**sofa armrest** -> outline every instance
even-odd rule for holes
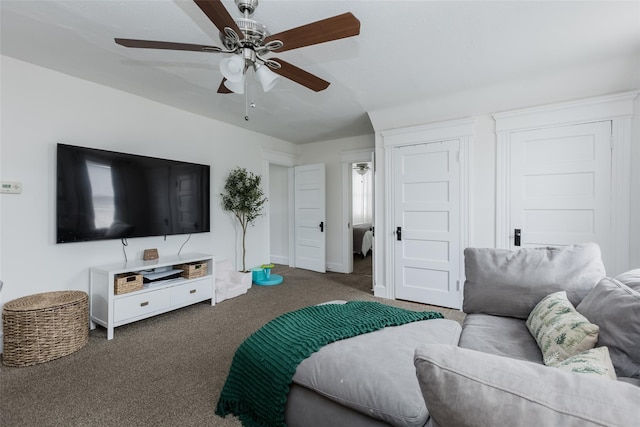
[[[419,384],[429,412],[439,427],[490,426],[528,426],[532,425],[551,426],[636,426],[640,415],[640,388],[624,382],[579,374],[537,364],[446,345],[424,345],[415,350],[414,362]]]
[[[606,274],[599,246],[593,242],[559,248],[526,248],[515,251],[487,248],[468,248],[464,250],[465,262],[465,277],[463,311],[467,313],[481,313],[527,319],[531,311],[542,298],[557,291],[566,291],[569,299],[576,307],[586,295]]]

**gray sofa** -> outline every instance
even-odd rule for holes
[[[463,311],[467,314],[462,327],[456,322],[444,319],[423,321],[386,329],[327,345],[299,365],[289,392],[285,413],[287,426],[433,426],[440,427],[489,425],[636,426],[640,424],[640,269],[615,278],[606,278],[599,247],[592,243],[559,249],[544,248],[515,251],[469,248],[465,250],[465,282]],[[597,347],[607,346],[610,376],[616,375],[617,380],[570,372],[560,366],[545,366],[541,348],[527,326],[527,320],[547,296],[565,290],[567,300],[592,324],[597,325]]]

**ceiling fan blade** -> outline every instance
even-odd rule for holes
[[[343,14],[311,23],[269,36],[265,38],[264,44],[274,40],[279,40],[284,43],[283,47],[273,52],[281,52],[353,36],[358,35],[360,31],[360,22],[352,13],[348,12]]]
[[[226,78],[223,78],[217,91],[217,93],[224,94],[228,94],[233,92],[225,86],[224,83],[226,80]]]
[[[272,69],[272,71],[280,75],[306,87],[316,92],[322,91],[328,87],[330,83],[314,75],[280,59],[275,60],[282,65],[280,69]]]
[[[242,38],[243,34],[237,25],[234,20],[220,0],[193,0],[218,29],[222,33],[224,33],[225,26],[235,31],[238,36]]]
[[[156,41],[142,40],[130,39],[114,38],[116,43],[126,47],[135,48],[165,49],[172,50],[207,52],[220,52],[221,48],[214,46],[170,42]]]

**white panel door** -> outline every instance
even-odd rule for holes
[[[325,181],[325,164],[315,164],[314,165],[296,166],[294,170],[295,194],[295,260],[296,267],[324,273],[326,269],[325,197],[326,186]]]
[[[395,298],[454,308],[461,308],[461,294],[459,284],[461,252],[460,243],[460,190],[459,139],[411,146],[400,147],[393,150],[394,205],[395,237],[394,253],[395,261]]]
[[[606,265],[610,251],[611,219],[611,121],[584,124],[512,133],[510,148],[510,222],[511,248],[542,246],[563,246],[575,243],[596,242],[600,245]],[[519,243],[516,230],[520,230]]]

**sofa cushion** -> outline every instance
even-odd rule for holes
[[[577,373],[584,375],[590,375],[608,378],[615,380],[617,379],[607,347],[598,347],[580,353],[564,360],[552,366],[566,371]]]
[[[429,416],[420,391],[413,364],[413,357],[416,347],[426,343],[437,343],[457,345],[461,329],[457,322],[446,319],[434,319],[406,324],[401,326],[391,327],[329,344],[300,363],[293,378],[295,383],[314,391],[327,398],[374,418],[380,419],[394,426],[424,426]]]
[[[640,269],[634,269],[629,271],[628,271],[617,276],[614,278],[623,284],[636,291],[640,292]]]
[[[414,361],[419,384],[432,419],[440,427],[491,426],[561,426],[566,427],[605,426],[636,426],[640,415],[640,388],[622,382],[595,378],[564,371],[550,367],[453,346],[437,345],[427,345],[417,349]]]
[[[542,355],[537,343],[528,331],[525,320],[513,318],[480,314],[470,314],[465,317],[459,344],[460,347],[481,351],[487,353],[543,364]]]
[[[531,334],[535,339],[543,355],[545,365],[552,365],[562,361],[569,357],[593,348],[597,344],[599,328],[578,312],[568,300],[565,290],[547,296],[541,300],[531,312],[526,324]]]
[[[465,248],[465,279],[463,309],[465,313],[482,313],[526,319],[533,308],[542,298],[554,292],[565,290],[572,304],[577,305],[595,284],[606,275],[599,246],[593,242],[559,248],[526,248],[516,251],[482,248]]]
[[[578,311],[592,322],[598,324],[600,328],[598,345],[608,347],[616,373],[620,377],[627,377],[640,378],[640,319],[640,293],[611,278],[604,278],[598,284],[577,307]]]

